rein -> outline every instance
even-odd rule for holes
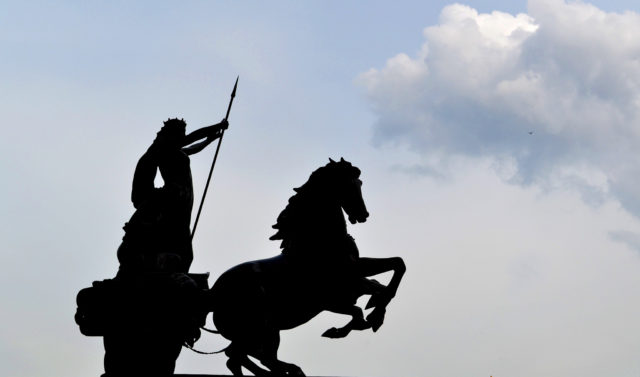
[[[208,329],[204,327],[201,327],[200,329],[213,334],[220,334],[220,332],[216,330],[214,330]]]
[[[194,348],[186,343],[184,343],[183,346],[184,347],[189,349],[194,352],[199,354],[206,355],[218,354],[223,352],[227,350],[228,346],[218,351],[208,352],[200,351]]]
[[[228,347],[228,346],[218,351],[208,352],[198,350],[194,348],[186,342],[183,342],[183,347],[187,348],[196,353],[206,355],[218,354],[224,352]],[[208,328],[202,327],[200,329],[213,334],[220,334],[220,332],[216,330],[206,329]]]

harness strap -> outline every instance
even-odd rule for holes
[[[220,334],[220,332],[216,330],[208,329],[204,327],[201,327],[200,329],[213,334]]]
[[[229,346],[226,347],[218,351],[209,352],[201,351],[198,350],[194,348],[186,342],[183,342],[183,347],[187,348],[196,353],[205,355],[218,354],[223,352],[227,350]],[[204,327],[201,327],[200,329],[213,334],[220,334],[220,332],[216,330],[209,329]]]
[[[206,355],[218,354],[223,352],[226,351],[229,346],[226,347],[218,351],[208,352],[200,351],[196,349],[189,345],[185,342],[184,344],[183,342],[183,347],[187,348],[196,353]]]

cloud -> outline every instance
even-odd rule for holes
[[[620,230],[618,231],[613,231],[609,232],[609,237],[614,241],[619,242],[624,244],[636,252],[640,253],[640,234],[633,232]]]
[[[377,117],[374,140],[377,145],[391,142],[404,144],[421,155],[430,172],[434,169],[444,172],[450,160],[457,158],[495,158],[497,167],[505,163],[515,168],[504,179],[517,184],[536,184],[546,187],[578,187],[588,201],[597,202],[613,196],[636,215],[640,215],[640,194],[635,177],[640,176],[640,130],[637,126],[640,122],[640,15],[633,12],[607,13],[589,4],[559,0],[530,0],[527,14],[512,15],[500,12],[482,14],[467,6],[455,4],[442,9],[438,25],[427,27],[424,31],[425,42],[413,58],[403,53],[389,59],[384,67],[363,72],[356,81],[363,87]]]

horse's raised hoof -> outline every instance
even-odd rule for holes
[[[376,307],[367,317],[367,322],[370,324],[373,331],[376,332],[382,325],[383,324],[386,311],[383,307]]]
[[[333,339],[342,338],[344,337],[349,333],[341,330],[334,327],[332,327],[324,332],[321,336]]]

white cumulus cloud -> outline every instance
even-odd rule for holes
[[[363,87],[376,115],[375,141],[378,145],[387,142],[404,143],[422,156],[425,166],[414,171],[444,172],[451,158],[494,158],[500,165],[507,164],[513,172],[505,178],[512,182],[553,187],[559,185],[578,187],[587,199],[598,200],[608,197],[618,198],[633,214],[640,215],[640,190],[635,190],[640,176],[640,28],[640,15],[634,12],[608,13],[586,3],[557,0],[529,0],[527,14],[513,15],[501,12],[482,14],[468,6],[456,4],[444,8],[437,25],[424,29],[425,42],[413,56],[403,53],[389,59],[384,67],[363,72],[356,81]]]

